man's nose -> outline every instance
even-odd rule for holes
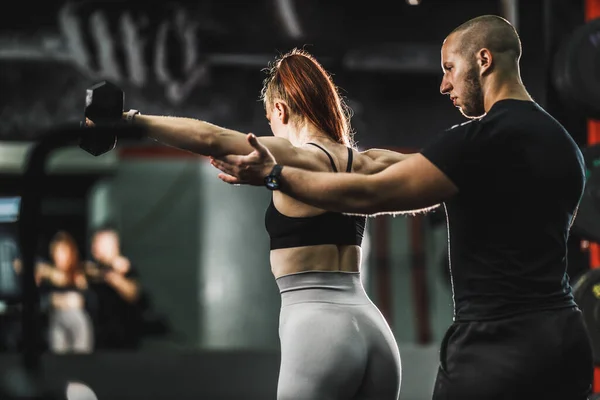
[[[452,87],[452,85],[445,79],[447,78],[443,78],[440,87],[440,93],[443,94],[447,94],[451,91]]]

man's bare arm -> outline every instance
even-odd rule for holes
[[[305,203],[324,209],[338,212],[370,215],[384,213],[413,211],[435,206],[458,192],[456,186],[434,165],[423,156],[418,154],[392,166],[379,173],[371,175],[322,173],[308,171],[287,167],[283,167],[281,191]]]
[[[367,175],[374,174],[381,171],[398,162],[403,161],[414,155],[414,153],[412,154],[401,153],[389,150],[373,148],[375,149],[369,149],[362,152],[360,154],[365,156],[370,162],[363,166],[362,173]]]
[[[119,295],[127,301],[131,303],[135,302],[139,297],[140,291],[139,284],[134,280],[126,277],[114,271],[111,271],[106,274],[105,280],[119,293]]]
[[[458,188],[442,171],[421,154],[416,154],[373,175],[315,172],[283,166],[279,179],[280,183],[279,190],[300,201],[325,210],[347,213],[371,215],[381,213],[393,213],[420,210],[435,206],[458,193]],[[255,150],[247,156],[229,156],[222,159],[213,159],[211,164],[222,171],[218,177],[229,184],[264,185],[266,176],[272,171],[277,161],[269,150],[253,135],[248,135],[248,142]]]

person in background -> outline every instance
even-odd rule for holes
[[[135,348],[139,345],[141,321],[141,287],[137,279],[138,275],[130,260],[121,254],[120,238],[116,229],[111,226],[103,226],[93,233],[91,241],[91,252],[92,260],[86,263],[86,272],[90,279],[90,288],[96,296],[95,318],[97,337],[97,348],[116,349]]]
[[[49,302],[49,317],[48,336],[50,350],[55,353],[91,353],[94,348],[94,333],[91,319],[86,309],[86,292],[88,288],[88,282],[84,272],[83,265],[77,245],[73,237],[65,231],[58,231],[49,243],[50,263],[40,262],[36,264],[35,278],[43,295],[47,295]],[[20,263],[16,262],[15,266],[20,272]]]

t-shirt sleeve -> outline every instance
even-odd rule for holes
[[[476,184],[475,180],[484,155],[483,148],[482,137],[476,134],[479,126],[473,121],[455,126],[440,133],[425,147],[419,152],[437,167],[460,189],[465,190],[472,184]]]

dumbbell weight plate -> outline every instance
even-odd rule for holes
[[[124,104],[124,92],[117,86],[107,81],[103,81],[96,84],[87,89],[86,94],[85,113],[85,117],[93,121],[96,126],[116,126],[121,123]],[[112,134],[106,135],[106,130],[96,130],[93,128],[89,128],[82,137],[80,143],[80,147],[87,152],[95,156],[98,156],[114,149],[117,142],[117,138],[116,134]]]
[[[600,119],[600,18],[591,21],[576,29],[560,47],[555,56],[552,75],[554,85],[566,107],[581,114],[586,117]]]

